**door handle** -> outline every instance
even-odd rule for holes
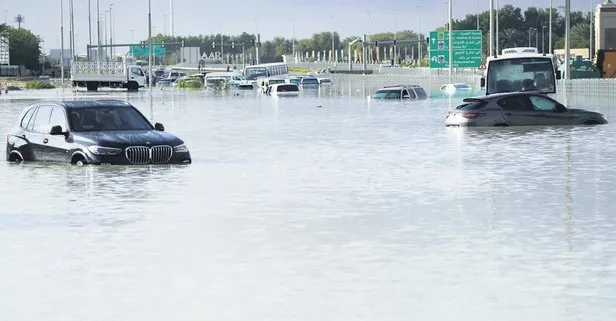
[[[44,144],[47,144],[48,143],[48,139],[46,137],[43,141]]]

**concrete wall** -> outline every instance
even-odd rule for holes
[[[598,4],[595,13],[595,38],[596,50],[605,49],[616,49],[616,4],[610,3]]]

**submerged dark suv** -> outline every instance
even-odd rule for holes
[[[164,126],[158,122],[153,126],[137,108],[127,102],[111,100],[42,102],[26,107],[19,117],[17,126],[7,135],[6,158],[10,162],[31,161],[57,161],[80,165],[85,164],[184,164],[191,163],[191,156],[183,141],[174,135],[164,132]]]

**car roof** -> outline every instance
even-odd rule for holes
[[[121,100],[115,100],[108,99],[104,100],[85,100],[63,101],[54,102],[50,103],[58,106],[62,106],[69,109],[80,108],[107,107],[105,108],[114,107],[128,107],[133,106],[129,103]],[[46,104],[50,104],[48,103],[42,103],[37,105]]]
[[[397,85],[387,86],[377,89],[380,90],[398,90],[412,88],[421,88],[421,86],[414,84],[410,85]]]
[[[548,97],[545,93],[538,90],[534,90],[530,91],[524,91],[510,92],[496,93],[488,95],[478,96],[470,98],[468,99],[479,99],[489,101],[498,99],[506,97],[516,96],[520,96],[541,95]]]

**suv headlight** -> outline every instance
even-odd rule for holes
[[[115,155],[119,154],[123,151],[122,150],[118,148],[105,147],[101,146],[93,145],[88,147],[88,150],[92,153],[96,155]]]
[[[181,144],[174,147],[174,152],[179,153],[185,153],[189,152],[188,149],[185,144]]]

